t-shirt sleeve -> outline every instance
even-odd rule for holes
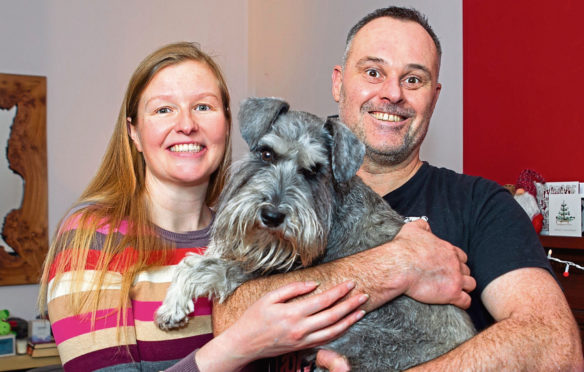
[[[165,370],[167,372],[200,372],[196,363],[195,356],[196,350],[173,366]]]
[[[468,228],[472,230],[469,246],[469,265],[473,276],[477,281],[477,289],[480,293],[494,279],[506,273],[520,268],[531,267],[545,268],[553,275],[552,271],[536,232],[529,218],[525,212],[508,191],[493,182],[484,180],[482,184],[473,189],[473,206],[471,224]]]

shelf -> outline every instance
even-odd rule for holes
[[[41,357],[33,358],[26,354],[24,355],[6,356],[0,357],[0,371],[8,371],[24,369],[28,369],[38,367],[42,367],[52,365],[60,365],[61,363],[59,356]]]
[[[540,241],[545,248],[550,248],[573,249],[584,250],[584,237],[568,237],[540,235]]]

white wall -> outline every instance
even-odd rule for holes
[[[384,0],[355,1],[351,0],[306,0],[284,1],[249,0],[249,95],[284,97],[291,105],[292,109],[310,111],[322,117],[337,113],[337,107],[331,95],[331,75],[333,66],[341,63],[347,32],[358,20],[373,10],[390,5]],[[413,7],[426,14],[434,30],[440,38],[443,49],[442,67],[440,77],[443,87],[427,137],[422,147],[421,157],[435,165],[443,166],[462,172],[462,0],[437,1],[429,0],[392,1],[391,4]]]
[[[370,11],[388,5],[386,1],[320,0],[214,0],[99,0],[0,0],[0,34],[4,35],[0,52],[0,72],[46,76],[48,85],[47,119],[49,210],[49,227],[51,234],[66,210],[80,194],[98,167],[114,124],[127,81],[134,68],[145,55],[164,43],[181,40],[197,41],[218,60],[224,71],[231,91],[233,111],[236,115],[239,102],[248,95],[285,97],[294,108],[313,112],[322,116],[337,112],[330,93],[330,77],[333,65],[340,61],[347,31],[356,21]],[[440,78],[443,88],[429,133],[422,149],[422,157],[437,165],[443,165],[458,171],[462,171],[462,0],[437,1],[431,0],[394,1],[393,4],[413,6],[425,12],[442,42],[444,53]],[[31,318],[35,315],[34,302],[38,289],[36,285],[0,287],[0,309],[9,308],[16,317]],[[234,154],[238,158],[246,149],[235,125]]]

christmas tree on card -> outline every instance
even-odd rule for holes
[[[551,182],[541,183],[535,182],[537,195],[536,196],[539,208],[543,217],[543,225],[541,233],[543,235],[555,235],[551,233],[551,225],[555,218],[555,214],[550,213],[550,196],[553,195],[567,195],[566,194],[578,196],[579,190],[579,181],[574,181],[572,182]],[[573,216],[575,212],[571,212]],[[559,208],[561,204],[556,207]],[[580,221],[581,217],[577,220]]]
[[[581,225],[581,199],[579,194],[549,194],[549,234],[559,236],[574,236],[578,237],[582,236]]]

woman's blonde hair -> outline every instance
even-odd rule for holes
[[[128,120],[132,123],[137,123],[138,103],[143,92],[155,75],[165,67],[192,60],[205,64],[215,75],[220,90],[224,113],[228,127],[225,146],[226,150],[218,169],[211,175],[206,196],[206,204],[211,207],[215,204],[224,185],[231,160],[231,122],[230,97],[224,77],[218,65],[194,43],[180,42],[163,46],[145,58],[139,65],[130,79],[114,130],[99,170],[67,217],[62,221],[49,249],[44,265],[38,302],[42,314],[46,308],[50,279],[54,276],[54,284],[62,279],[65,272],[71,273],[71,293],[69,305],[75,314],[91,312],[93,322],[97,311],[101,307],[118,309],[118,324],[125,324],[125,315],[132,283],[137,273],[149,267],[163,262],[169,247],[156,236],[154,227],[150,221],[145,194],[145,173],[146,165],[142,155],[136,148],[129,135]],[[88,257],[97,229],[109,227],[94,269],[96,274],[90,288],[83,287],[83,273],[90,264]],[[102,288],[108,284],[107,272],[111,270],[122,272],[120,299],[113,304],[100,304],[100,298],[103,292]],[[128,230],[121,240],[114,232],[124,222]],[[130,255],[126,250],[129,246],[132,250]],[[74,223],[75,229],[67,228]]]

